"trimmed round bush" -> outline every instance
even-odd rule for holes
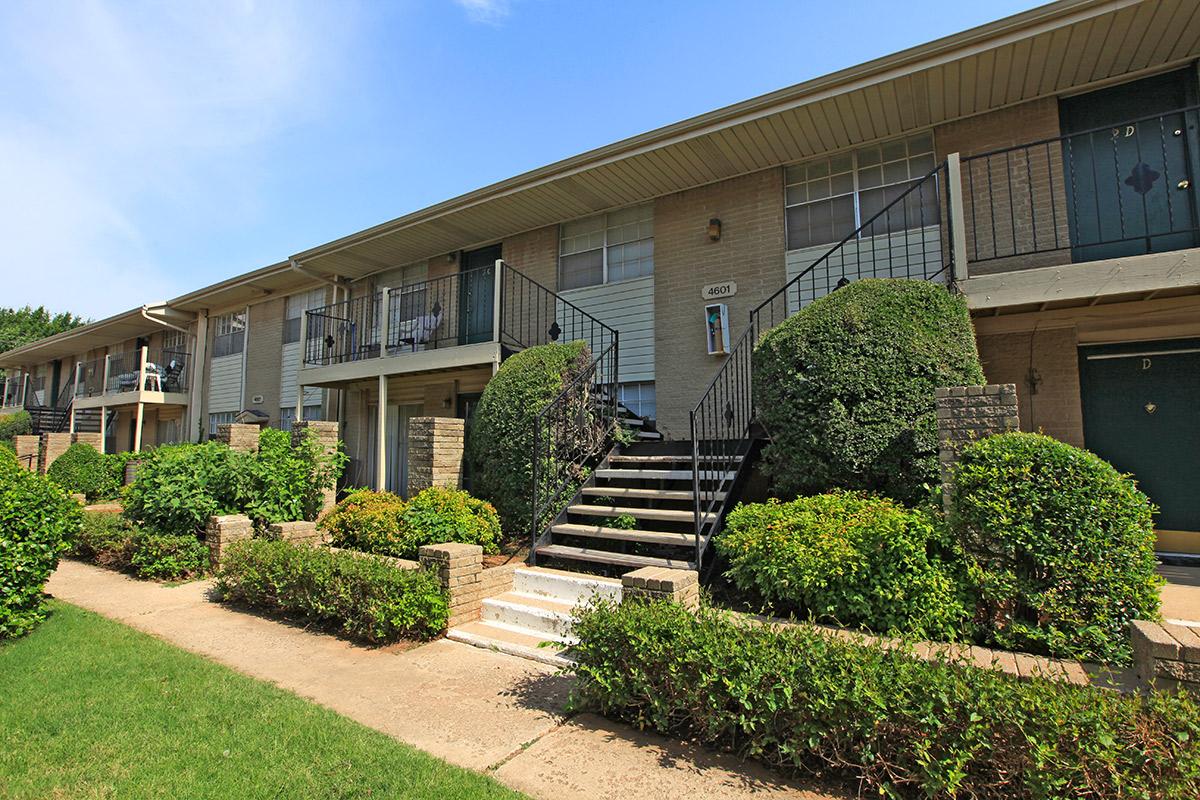
[[[60,554],[69,547],[68,540],[80,528],[82,512],[78,504],[60,487],[45,477],[20,467],[11,453],[0,451],[0,640],[24,635],[45,617],[42,589],[57,564]]]
[[[1158,614],[1160,581],[1155,572],[1153,506],[1131,479],[1094,454],[1042,435],[1027,433],[1007,433],[986,438],[964,448],[953,476],[953,522],[967,557],[969,579],[979,594],[985,639],[999,646],[1057,656],[1124,664],[1130,657],[1128,626],[1133,619],[1154,619]]]
[[[69,493],[82,493],[91,501],[103,498],[116,497],[120,484],[114,481],[112,472],[103,455],[92,446],[84,443],[74,443],[65,452],[52,462],[47,471],[47,476]]]
[[[984,379],[965,300],[932,282],[895,279],[865,279],[848,285],[816,301],[765,334],[756,346],[752,364],[757,413],[769,436],[762,463],[777,496],[796,496],[840,488],[873,491],[915,506],[939,483],[934,389],[943,386],[983,384]]]
[[[539,413],[562,392],[563,388],[590,363],[590,351],[584,341],[562,344],[548,344],[528,348],[506,359],[485,389],[473,417],[467,449],[472,468],[472,489],[497,509],[505,532],[511,535],[528,533],[532,511],[532,439],[534,422]]]
[[[730,561],[726,574],[740,590],[752,592],[780,610],[795,612],[819,621],[883,632],[896,631],[940,639],[957,638],[965,631],[968,615],[955,575],[941,555],[949,551],[946,532],[939,519],[921,510],[910,510],[889,499],[848,492],[838,492],[788,501],[741,505],[728,515],[725,532],[714,541],[719,553]]]
[[[501,522],[494,507],[464,491],[441,487],[430,487],[420,492],[408,502],[391,493],[362,490],[351,493],[319,522],[319,526],[330,533],[332,544],[364,552],[410,559],[418,557],[420,546],[450,542],[481,545],[486,553],[497,553]]]
[[[167,535],[139,530],[132,538],[131,544],[130,565],[139,578],[158,580],[178,580],[199,575],[205,572],[209,563],[209,551],[205,543],[191,535]]]

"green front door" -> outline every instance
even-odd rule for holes
[[[1181,110],[1195,100],[1196,72],[1189,68],[1061,100],[1060,109],[1067,218],[1074,262],[1095,260],[1190,248],[1197,245],[1195,158],[1197,154],[1197,112]]]
[[[471,251],[464,252],[460,260],[459,321],[459,344],[472,344],[492,341],[494,334],[493,324],[495,285],[495,262],[501,258],[501,245],[497,244]]]
[[[1081,348],[1081,386],[1086,446],[1124,472],[1132,473],[1145,493],[1160,508],[1155,527],[1164,533],[1160,538],[1160,550],[1200,549],[1200,340],[1166,341]]]

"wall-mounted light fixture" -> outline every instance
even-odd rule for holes
[[[446,255],[446,259],[447,263],[452,263],[456,262],[458,257],[457,252],[451,252]]]
[[[719,241],[721,238],[721,229],[722,225],[720,219],[714,217],[709,220],[707,228],[707,234],[710,241],[715,242]]]

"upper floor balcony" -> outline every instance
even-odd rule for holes
[[[90,408],[142,403],[184,405],[188,403],[191,380],[191,354],[182,350],[144,347],[137,350],[108,355],[103,358],[76,364],[74,376],[74,404],[76,408]]]
[[[382,287],[371,293],[307,311],[302,322],[303,361],[298,381],[304,385],[333,385],[380,376],[500,363],[507,354],[534,345],[555,341],[587,340],[595,353],[612,344],[616,332],[502,261],[493,264],[398,287]]]

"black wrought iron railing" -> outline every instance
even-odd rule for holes
[[[733,344],[725,361],[690,414],[697,569],[701,564],[708,541],[719,525],[725,503],[753,447],[756,416],[753,388],[753,350],[761,335],[814,300],[856,279],[878,277],[948,281],[954,272],[949,242],[954,240],[946,211],[944,191],[948,166],[944,162],[897,194],[891,202],[793,276],[786,284],[751,311],[749,324]]]
[[[1196,131],[1200,118],[1200,105],[970,156],[962,158],[962,186],[968,258],[973,263],[1020,256],[1070,251],[1070,260],[1076,261],[1193,247],[1200,231],[1196,198]]]
[[[304,364],[311,366],[330,366],[380,356],[381,292],[374,292],[306,312],[304,351]]]
[[[104,393],[105,359],[101,358],[83,362],[80,371],[80,379],[76,387],[76,397],[89,397],[98,396]]]

